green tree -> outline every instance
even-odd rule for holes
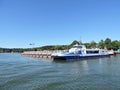
[[[108,50],[112,49],[111,40],[110,38],[106,38],[105,42],[105,46]]]
[[[87,47],[85,48],[91,48],[91,47],[90,43],[85,43],[83,44]]]
[[[115,50],[119,49],[120,47],[120,42],[116,40],[114,40],[113,42],[112,40],[111,46],[112,44],[112,49]]]
[[[77,44],[81,44],[76,40],[75,40],[67,47],[71,48],[73,45]]]
[[[102,49],[104,48],[105,44],[106,43],[102,40],[98,43],[98,47]]]
[[[91,41],[90,46],[91,44],[91,48],[96,48],[97,47],[97,43],[95,41]]]

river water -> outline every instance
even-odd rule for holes
[[[0,54],[0,90],[120,90],[120,56],[114,56],[109,58],[93,59],[77,61],[63,62],[56,62],[49,60],[36,59],[34,58],[25,57],[19,54]]]

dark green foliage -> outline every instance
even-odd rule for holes
[[[105,46],[108,50],[112,49],[112,44],[110,43],[112,43],[111,39],[107,38],[106,38],[105,42]]]
[[[74,45],[77,44],[81,44],[76,40],[74,40],[69,46],[68,44],[68,48],[70,48]]]
[[[96,48],[97,47],[97,43],[94,41],[93,40],[90,44],[91,48]]]
[[[98,47],[102,49],[105,47],[105,44],[103,40],[102,40],[98,43]]]
[[[85,48],[91,48],[91,44],[89,43],[85,43],[83,44],[87,47]]]
[[[105,48],[109,50],[114,49],[112,50],[116,50],[120,48],[120,41],[116,40],[112,41],[110,38],[106,38],[104,42],[104,40],[101,40],[98,44],[99,48]]]
[[[113,50],[116,50],[120,48],[120,42],[116,40],[114,41],[112,41],[111,45]]]
[[[43,46],[39,48],[37,48],[38,52],[40,50],[65,50],[67,47],[67,45],[54,45],[52,46]]]

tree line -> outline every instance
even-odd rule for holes
[[[94,41],[92,41],[89,43],[83,43],[76,40],[74,40],[71,44],[67,45],[51,45],[39,47],[31,48],[25,48],[27,49],[19,48],[11,48],[13,49],[5,48],[0,48],[0,53],[13,53],[11,52],[16,53],[21,53],[25,51],[34,51],[49,50],[66,50],[67,48],[67,50],[71,48],[72,46],[76,44],[80,44],[84,45],[88,48],[98,48],[112,50],[110,49],[115,50],[116,50],[120,48],[120,41],[116,40],[113,40],[113,41],[109,38],[104,39],[106,40],[100,40],[98,43]]]
[[[119,41],[117,40],[113,40],[113,41],[109,38],[104,39],[106,40],[102,40],[97,43],[94,41],[89,42],[91,43],[85,43],[84,46],[85,44],[87,48],[98,48],[110,50],[112,49],[113,50],[118,50],[120,47],[120,39]]]

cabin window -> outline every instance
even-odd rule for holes
[[[82,46],[73,46],[73,48],[82,48]]]
[[[78,54],[82,54],[81,51],[78,51]]]
[[[95,54],[99,53],[99,51],[86,51],[87,54]]]
[[[80,51],[76,51],[75,54],[82,54],[82,52]]]

